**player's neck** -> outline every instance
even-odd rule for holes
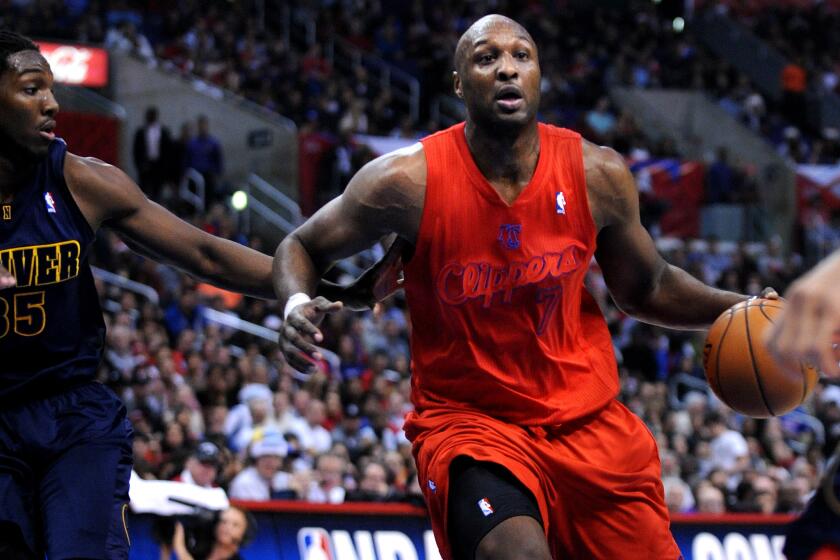
[[[474,123],[466,122],[465,133],[468,147],[477,166],[486,179],[491,182],[504,182],[510,184],[517,184],[523,187],[529,182],[535,171],[539,156],[540,144],[537,123],[529,124],[516,131],[485,130]]]
[[[14,198],[16,194],[26,182],[32,170],[32,166],[27,165],[23,165],[19,162],[15,162],[10,158],[4,155],[0,155],[0,202],[11,202]]]

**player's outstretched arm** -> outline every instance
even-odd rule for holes
[[[773,356],[784,366],[795,365],[794,370],[799,370],[799,363],[811,363],[829,377],[840,378],[840,367],[833,346],[836,342],[840,342],[840,298],[838,294],[838,283],[840,283],[840,249],[792,284],[786,292],[787,304],[777,319],[768,335],[767,344]]]
[[[266,299],[274,299],[271,277],[272,258],[229,240],[211,235],[185,222],[158,204],[148,199],[134,182],[122,170],[92,158],[84,158],[69,153],[65,162],[65,177],[78,205],[94,229],[104,225],[114,228],[137,252],[172,265],[217,286]]]
[[[309,301],[322,274],[336,260],[356,253],[370,246],[384,235],[394,233],[410,242],[414,241],[419,225],[425,188],[425,157],[420,144],[380,157],[363,167],[352,179],[342,195],[323,207],[305,223],[283,240],[276,251],[274,263],[274,285],[278,299],[286,305],[285,320],[281,335],[281,344],[290,365],[304,371],[309,365],[306,357],[317,357],[316,343],[323,339],[317,327],[324,314],[339,309],[341,305],[319,296]]]
[[[747,298],[745,295],[719,290],[706,285],[683,270],[667,263],[658,252],[648,232],[641,224],[637,188],[633,177],[622,157],[613,150],[586,143],[584,147],[586,174],[592,209],[599,227],[596,256],[613,299],[621,309],[643,321],[672,328],[705,330],[725,309]]]

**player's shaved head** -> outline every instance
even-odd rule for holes
[[[456,71],[460,72],[467,53],[479,36],[493,29],[504,28],[512,28],[515,33],[522,36],[536,47],[534,40],[525,28],[520,24],[514,20],[505,16],[497,14],[491,14],[481,18],[472,24],[461,36],[456,46],[454,62]]]

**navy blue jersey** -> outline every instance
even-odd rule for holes
[[[67,149],[64,141],[58,139],[50,144],[48,155],[38,165],[28,185],[19,191],[11,204],[4,204],[0,216],[0,262],[16,277],[17,287],[0,291],[0,399],[8,400],[24,394],[36,396],[42,391],[94,378],[102,355],[105,329],[98,298],[88,260],[89,249],[95,235],[70,194],[64,178],[63,167]]]

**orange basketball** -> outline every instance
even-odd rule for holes
[[[784,307],[785,300],[754,298],[734,305],[717,318],[708,332],[704,349],[704,365],[707,381],[714,392],[723,402],[736,411],[752,417],[767,417],[785,414],[800,405],[814,388],[818,380],[818,374],[814,368],[802,365],[798,371],[788,371],[778,366],[772,359],[763,342],[766,329],[772,325],[774,319]]]

